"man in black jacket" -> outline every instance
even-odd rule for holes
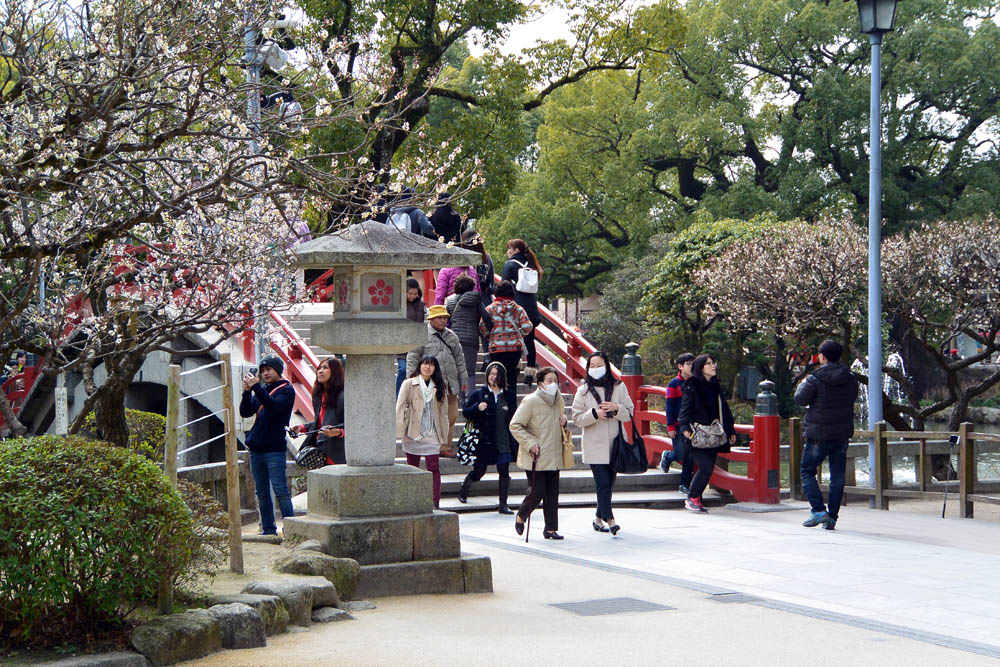
[[[259,382],[257,374],[247,373],[243,379],[243,392],[239,410],[241,417],[257,416],[244,444],[250,452],[250,467],[256,488],[261,524],[261,534],[278,534],[270,492],[272,488],[283,518],[293,517],[294,513],[286,476],[286,430],[293,407],[295,395],[290,383],[282,378],[283,362],[275,355],[263,356],[259,366]]]
[[[821,524],[829,531],[835,528],[843,493],[848,443],[854,432],[854,403],[858,394],[858,383],[848,367],[840,363],[843,347],[835,341],[826,340],[819,347],[820,367],[806,377],[796,390],[794,398],[797,404],[807,407],[804,424],[805,447],[800,468],[803,490],[811,504],[811,514],[802,526],[811,527]],[[828,504],[824,505],[823,498],[816,479],[817,469],[825,458],[829,458],[830,478]]]

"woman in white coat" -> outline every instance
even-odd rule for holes
[[[630,421],[634,407],[626,387],[613,376],[605,353],[598,350],[589,356],[587,363],[587,378],[576,392],[572,408],[573,422],[583,429],[582,444],[583,462],[589,464],[594,478],[597,497],[597,508],[596,517],[592,524],[595,531],[617,534],[621,528],[612,514],[612,493],[616,477],[616,473],[610,464],[611,448],[622,422]]]

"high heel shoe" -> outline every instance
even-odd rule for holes
[[[564,539],[564,537],[555,531],[543,531],[543,536],[545,539],[560,540]]]
[[[525,528],[525,524],[516,520],[515,521],[515,529],[516,531],[519,536],[524,534],[523,533]]]
[[[612,536],[616,536],[620,529],[620,525],[616,523],[617,524],[611,525],[607,528],[612,535]]]
[[[596,532],[610,532],[608,527],[598,523],[597,521],[593,521],[592,524],[593,527]]]

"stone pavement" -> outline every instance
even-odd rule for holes
[[[882,665],[996,665],[1000,652],[1000,579],[995,574],[1000,547],[1000,526],[994,523],[847,507],[842,512],[838,531],[800,527],[806,515],[805,503],[784,503],[797,511],[754,514],[719,508],[700,516],[680,510],[619,509],[615,514],[623,528],[616,538],[591,530],[592,508],[560,511],[561,542],[543,540],[541,511],[534,513],[529,544],[513,532],[513,518],[490,513],[460,515],[463,550],[492,557],[495,594],[397,597],[377,600],[378,609],[358,614],[358,620],[270,638],[268,648],[224,652],[190,664],[207,665],[500,665],[558,664],[607,666],[612,665],[716,664],[729,666],[795,664],[842,666],[847,660]],[[552,605],[630,597],[625,613],[582,616]],[[644,613],[635,605],[661,605]]]

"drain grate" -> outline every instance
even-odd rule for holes
[[[677,609],[672,607],[633,598],[622,597],[618,598],[599,599],[576,602],[558,603],[552,603],[551,606],[582,616],[592,616],[627,613],[664,611]]]
[[[708,596],[708,599],[722,603],[752,603],[761,601],[761,598],[737,592],[723,592],[721,593],[716,593]]]

